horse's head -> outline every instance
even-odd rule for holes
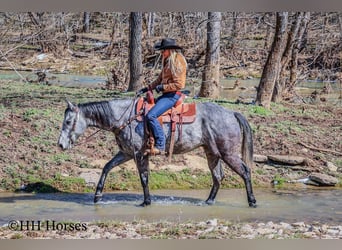
[[[84,118],[80,109],[77,105],[72,104],[71,102],[67,100],[67,103],[68,107],[66,108],[61,132],[59,137],[58,144],[63,150],[70,149],[75,143],[79,136],[83,134],[86,128],[86,123]]]

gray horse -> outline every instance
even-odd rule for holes
[[[175,137],[174,154],[182,154],[199,147],[203,147],[206,155],[213,182],[212,188],[206,203],[213,204],[224,174],[221,164],[221,159],[244,180],[249,206],[256,207],[256,200],[253,194],[251,179],[251,174],[249,166],[252,166],[253,148],[252,132],[247,120],[239,113],[228,110],[214,103],[199,103],[195,105],[197,110],[195,122],[189,124],[184,124],[180,135],[177,127]],[[144,200],[141,206],[151,205],[151,200],[148,183],[149,173],[149,156],[142,153],[145,147],[144,122],[138,122],[135,118],[135,112],[136,99],[117,99],[109,101],[92,102],[76,105],[68,101],[58,145],[64,150],[70,149],[89,126],[114,132],[120,150],[104,167],[96,189],[94,201],[96,203],[101,199],[104,186],[107,175],[111,169],[127,161],[134,159],[136,163],[144,193]],[[166,150],[168,150],[170,143],[170,124],[164,124],[164,132],[167,139]],[[238,156],[241,149],[242,159]]]

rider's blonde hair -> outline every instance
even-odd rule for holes
[[[170,56],[166,59],[167,61],[167,65],[166,66],[170,68],[173,75],[174,75],[183,71],[182,65],[179,60],[176,60],[177,57],[182,57],[185,63],[186,68],[187,67],[187,63],[186,60],[183,55],[179,50],[170,49]],[[164,64],[164,58],[163,60],[163,66]]]

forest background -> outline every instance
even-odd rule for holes
[[[248,78],[261,77],[256,100],[259,105],[269,107],[271,101],[278,102],[284,99],[291,99],[295,94],[295,87],[298,82],[310,80],[330,82],[341,79],[341,47],[342,13],[278,12],[274,13],[212,12],[159,12],[105,13],[101,12],[65,13],[30,12],[26,13],[2,13],[0,18],[1,68],[5,69],[12,68],[66,73],[107,74],[109,79],[110,88],[124,90],[136,90],[152,80],[160,63],[160,55],[153,50],[154,43],[164,37],[174,37],[182,45],[189,64],[189,79],[202,79],[199,97],[219,97],[220,79],[228,77]],[[39,65],[32,65],[31,56],[38,53],[50,53],[50,64],[44,64],[38,60]],[[30,64],[30,68],[24,66]]]

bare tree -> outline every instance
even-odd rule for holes
[[[84,12],[83,15],[83,27],[82,31],[85,33],[89,33],[90,31],[90,12]]]
[[[339,25],[340,35],[341,41],[342,39],[342,13],[339,13],[338,17],[339,21]]]
[[[307,13],[303,13],[303,15],[301,19],[301,22],[297,37],[297,38],[294,43],[292,50],[290,72],[290,77],[289,81],[286,85],[285,87],[287,92],[292,92],[297,82],[298,68],[298,57],[301,46],[303,41],[304,35],[307,29],[308,24],[310,17],[310,12],[305,12]]]
[[[117,26],[117,19],[119,19],[115,16],[114,15],[113,20],[112,29],[110,35],[110,43],[105,53],[105,56],[108,60],[111,56],[114,48],[115,43],[113,42],[115,42],[116,30],[118,29]]]
[[[57,45],[58,41],[54,40],[56,30],[52,28],[47,26],[47,24],[43,18],[45,14],[44,12],[39,12],[35,13],[31,12],[27,12],[30,18],[36,29],[38,43],[40,44],[41,50],[43,53],[52,52],[56,54],[58,53],[57,49]]]
[[[203,97],[207,97],[216,98],[219,96],[219,87],[220,65],[220,41],[221,19],[221,12],[208,12],[207,35],[207,42],[205,63],[202,78],[202,82],[200,91],[199,96]]]
[[[147,36],[150,37],[154,36],[154,26],[155,18],[155,14],[154,12],[150,12],[146,14],[148,15],[147,18]]]
[[[130,79],[129,84],[128,91],[133,91],[139,89],[142,85],[142,50],[141,46],[142,34],[142,12],[130,12],[130,20],[129,51],[129,59]]]
[[[230,39],[228,44],[228,48],[231,48],[229,49],[234,50],[235,45],[237,37],[238,37],[238,29],[237,25],[238,17],[239,13],[238,12],[234,12],[232,13],[233,17],[232,17],[233,19],[231,29],[231,34]]]
[[[257,91],[256,104],[262,106],[269,108],[272,96],[274,90],[275,82],[278,77],[280,69],[281,61],[281,57],[284,51],[285,39],[287,34],[288,12],[277,12],[276,21],[276,29],[274,39],[265,65],[262,74],[259,85]]]
[[[276,79],[275,85],[272,97],[272,101],[274,102],[278,102],[282,100],[282,97],[283,91],[285,87],[287,76],[286,78],[287,68],[291,58],[293,49],[295,42],[296,38],[298,41],[298,33],[301,23],[302,25],[302,20],[304,13],[302,12],[297,12],[294,19],[290,30],[288,34],[287,40],[283,55],[282,56],[280,66],[280,72],[278,76],[278,79]]]

